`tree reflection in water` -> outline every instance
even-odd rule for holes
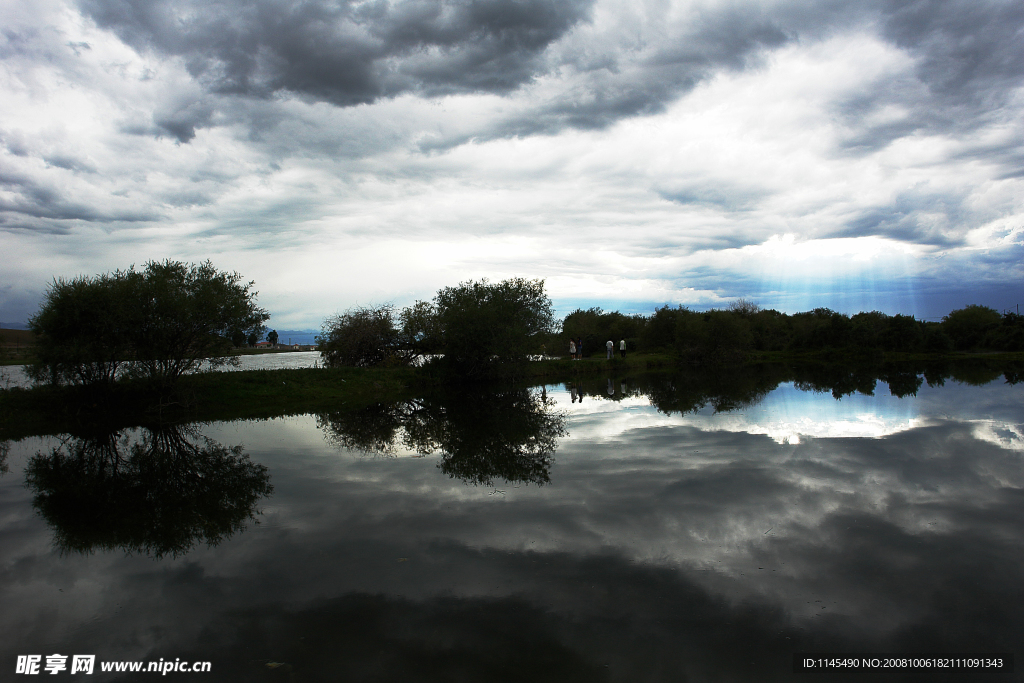
[[[273,492],[266,466],[250,462],[241,445],[229,448],[201,435],[195,426],[162,426],[105,433],[88,438],[68,437],[48,454],[38,453],[29,461],[26,471],[27,484],[34,492],[33,506],[54,530],[55,544],[62,553],[120,549],[153,557],[184,555],[201,542],[213,546],[245,528],[248,521],[256,519],[258,501]]]
[[[954,362],[939,359],[925,362],[898,362],[875,364],[767,364],[704,366],[682,368],[674,372],[632,376],[619,382],[601,378],[578,378],[566,383],[566,391],[581,401],[587,396],[617,401],[631,397],[646,397],[658,410],[667,414],[696,412],[708,407],[717,412],[727,412],[757,404],[782,383],[792,382],[798,390],[831,394],[837,400],[854,394],[873,395],[880,381],[886,384],[891,395],[900,398],[915,396],[926,382],[930,386],[942,386],[946,380],[980,386],[1001,379],[1010,384],[1021,382],[1022,370],[1020,361],[987,362],[982,359]]]
[[[491,486],[496,479],[509,483],[532,483],[541,485],[549,482],[549,473],[559,438],[565,435],[565,415],[552,410],[553,403],[542,390],[516,389],[449,391],[414,400],[374,407],[360,411],[320,413],[317,417],[318,426],[323,429],[329,442],[338,447],[370,453],[394,454],[399,446],[424,454],[440,453],[441,461],[438,466],[446,475],[474,484]]]

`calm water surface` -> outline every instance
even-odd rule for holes
[[[96,654],[98,660],[209,660],[211,674],[168,674],[171,678],[214,681],[724,681],[845,680],[841,675],[793,674],[793,652],[1020,652],[1024,627],[1024,383],[922,385],[915,394],[897,398],[880,382],[872,395],[816,393],[789,382],[735,401],[696,400],[678,379],[651,377],[432,397],[352,414],[328,413],[270,420],[128,430],[121,433],[37,438],[10,444],[0,488],[0,660],[11,672],[18,654]],[[856,674],[850,680],[1019,680],[1019,674],[920,674]]]
[[[231,371],[265,369],[270,370],[306,368],[313,367],[320,362],[320,351],[293,351],[292,352],[268,353],[238,356],[239,362],[238,366],[220,366],[211,370],[215,371]],[[27,388],[32,386],[32,381],[27,374],[24,365],[14,365],[10,366],[0,366],[0,389],[11,387],[18,387]],[[209,371],[210,367],[202,367],[200,371]]]

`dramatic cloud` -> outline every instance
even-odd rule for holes
[[[255,278],[278,326],[316,327],[324,315],[367,300],[406,302],[468,277],[543,276],[562,311],[584,304],[643,311],[667,302],[710,307],[743,296],[789,310],[824,305],[844,310],[877,309],[935,317],[969,301],[1005,308],[1019,302],[1024,232],[1024,40],[1024,9],[1012,1],[830,2],[679,0],[672,2],[505,0],[326,2],[143,0],[45,0],[0,8],[0,231],[11,270],[0,273],[0,321],[23,322],[51,277],[95,273],[154,258],[207,259]]]
[[[342,106],[362,105],[409,91],[431,96],[468,92],[507,93],[547,70],[541,54],[554,41],[589,14],[591,2],[473,0],[458,2],[326,2],[316,0],[299,4],[272,0],[253,3],[230,0],[218,3],[133,0],[86,0],[81,7],[101,26],[113,29],[126,43],[138,49],[182,57],[191,75],[213,92],[268,97],[282,91]]]

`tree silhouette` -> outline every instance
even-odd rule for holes
[[[498,479],[508,483],[548,483],[559,438],[565,435],[565,416],[551,409],[553,404],[544,394],[524,388],[486,391],[475,388],[471,391],[458,393],[449,391],[406,402],[378,405],[361,411],[325,413],[318,416],[318,423],[329,442],[339,447],[386,455],[393,454],[399,445],[421,453],[440,453],[441,460],[438,466],[444,473],[472,484],[491,485]]]
[[[107,432],[86,438],[68,437],[48,454],[38,453],[28,463],[26,481],[34,493],[33,506],[54,530],[55,545],[64,553],[119,549],[156,558],[186,554],[201,542],[213,546],[245,528],[248,521],[256,521],[256,503],[273,492],[266,466],[250,462],[240,445],[229,449],[203,436],[193,427],[176,426]]]

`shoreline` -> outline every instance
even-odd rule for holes
[[[124,382],[102,392],[76,387],[40,387],[0,390],[0,440],[47,434],[79,433],[147,424],[262,419],[327,411],[355,411],[377,404],[410,399],[446,384],[429,368],[345,368],[263,369],[200,373],[183,377],[173,389],[161,391],[139,382]],[[768,366],[782,370],[792,366],[821,370],[878,371],[911,365],[914,372],[948,371],[957,374],[990,378],[1011,372],[1015,378],[1024,372],[1024,353],[888,354],[857,356],[814,353],[776,355],[729,363],[681,363],[671,354],[632,354],[624,358],[553,359],[529,362],[518,377],[518,384],[555,383],[601,374],[617,377],[653,372],[674,372],[703,377],[741,373]]]

